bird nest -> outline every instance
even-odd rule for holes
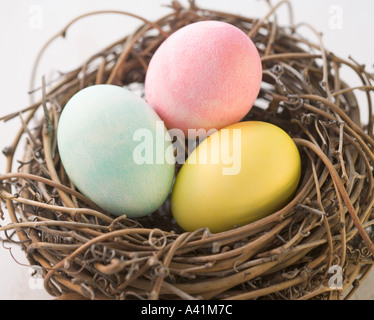
[[[46,291],[58,298],[116,299],[348,299],[372,268],[374,252],[373,212],[374,198],[373,186],[374,144],[371,94],[374,78],[364,67],[350,58],[345,61],[324,48],[320,33],[307,24],[294,24],[291,17],[289,27],[276,24],[277,8],[289,2],[283,1],[272,8],[262,20],[199,8],[192,0],[188,9],[174,1],[170,7],[172,12],[154,23],[126,12],[108,11],[103,13],[124,14],[142,19],[143,23],[136,31],[94,55],[80,67],[63,75],[53,84],[41,82],[42,99],[19,112],[3,117],[3,122],[20,117],[23,125],[4,151],[7,163],[7,172],[1,175],[0,195],[3,205],[1,216],[8,215],[12,222],[0,228],[6,241],[22,246],[31,265],[41,269]],[[66,103],[77,91],[94,84],[108,83],[125,87],[144,95],[143,83],[150,58],[167,36],[183,26],[200,20],[216,20],[228,22],[243,30],[254,42],[260,53],[263,66],[263,80],[261,90],[255,105],[243,120],[258,120],[272,123],[282,128],[294,139],[302,158],[302,178],[296,194],[289,204],[274,214],[253,223],[214,235],[207,229],[184,233],[175,223],[170,212],[170,198],[151,216],[130,220],[124,215],[116,218],[99,208],[76,189],[63,169],[56,144],[56,130],[60,114]],[[342,67],[353,70],[362,84],[351,88],[340,76]],[[41,53],[57,38],[63,36],[75,21],[101,12],[91,12],[75,19],[47,43]],[[24,156],[13,171],[15,152],[22,144],[25,140]],[[298,34],[300,27],[309,28],[315,35],[315,43]],[[369,116],[365,125],[361,124],[360,111],[367,107]],[[363,105],[358,105],[357,90],[364,91]],[[37,117],[37,110],[43,110],[43,119]]]

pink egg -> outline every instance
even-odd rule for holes
[[[258,95],[262,79],[262,65],[258,51],[251,39],[240,29],[230,24],[217,21],[203,21],[188,25],[180,29],[168,37],[157,50],[151,60],[146,74],[145,87],[147,101],[155,110],[164,122],[168,129],[179,128],[187,135],[189,129],[219,129],[239,121],[247,114],[252,107]]]

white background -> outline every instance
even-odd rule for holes
[[[170,8],[164,7],[170,0],[33,0],[0,0],[0,117],[28,106],[31,100],[27,93],[30,89],[30,76],[33,64],[39,50],[49,38],[58,32],[71,20],[81,14],[91,11],[113,9],[126,11],[137,14],[147,19],[154,20],[170,12]],[[326,47],[342,58],[348,58],[350,54],[355,60],[367,65],[369,71],[373,73],[374,55],[374,20],[372,16],[374,9],[374,1],[362,0],[291,0],[294,11],[295,22],[307,22],[324,34],[323,40]],[[52,70],[68,71],[79,65],[93,54],[132,31],[141,23],[136,19],[118,15],[103,15],[88,18],[77,23],[68,31],[66,40],[58,39],[45,54],[37,76],[36,86],[40,85],[41,74],[50,75]],[[43,289],[38,288],[38,283],[30,279],[30,268],[22,266],[14,261],[0,242],[0,299],[50,299]],[[197,0],[197,4],[203,7],[232,12],[246,16],[261,18],[269,11],[265,0]],[[0,151],[9,144],[20,125],[19,118],[7,123],[0,123]],[[374,299],[374,290],[370,289],[374,281],[373,275],[365,281],[355,296],[356,299]],[[278,17],[281,24],[285,24],[289,21],[287,7],[283,6],[279,11]],[[14,246],[12,252],[19,263],[26,263],[23,253]],[[365,122],[367,113],[362,95],[359,95],[362,109],[362,117]],[[358,81],[347,72],[346,81],[352,85],[356,85]],[[0,173],[5,172],[5,158],[0,154]],[[0,225],[4,225],[10,221],[0,221]],[[309,38],[314,35],[306,33]],[[185,0],[180,1],[185,4]]]

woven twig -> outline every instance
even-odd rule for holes
[[[41,83],[42,99],[21,111],[1,118],[4,122],[20,116],[23,126],[5,151],[8,172],[1,175],[0,197],[5,206],[12,223],[0,228],[7,236],[4,240],[22,245],[31,264],[41,266],[46,290],[52,295],[61,298],[120,299],[348,299],[373,266],[374,246],[373,217],[374,194],[373,189],[374,143],[371,93],[374,89],[374,77],[353,59],[343,60],[324,48],[320,34],[306,24],[294,25],[291,7],[287,1],[282,1],[261,20],[199,8],[190,0],[190,8],[185,8],[173,1],[171,13],[153,23],[139,17],[144,23],[139,29],[95,55],[79,68],[61,76],[57,85]],[[276,124],[289,133],[300,149],[303,167],[301,184],[293,200],[281,210],[259,221],[223,233],[211,234],[207,228],[187,234],[179,229],[171,217],[169,199],[152,216],[132,220],[107,214],[76,190],[61,164],[56,143],[56,129],[62,108],[76,91],[93,84],[108,83],[142,90],[147,66],[153,53],[169,34],[185,25],[201,20],[217,20],[229,22],[247,33],[255,43],[261,55],[263,66],[263,84],[257,103],[243,120],[260,120]],[[352,69],[363,84],[358,87],[350,87],[339,75],[342,66]],[[282,4],[290,7],[290,26],[282,27],[276,24],[276,11]],[[26,143],[24,158],[14,171],[12,159],[24,136]],[[43,47],[37,61],[41,59],[44,51],[57,37],[64,36],[70,25],[94,12],[76,18]],[[342,270],[343,288],[329,285],[333,270]],[[303,38],[297,31],[302,27],[310,28],[316,35],[315,42]],[[29,126],[38,109],[43,109],[45,116],[38,126]],[[366,92],[366,106],[359,105],[354,94],[359,90]],[[361,125],[360,112],[361,108],[368,108],[369,118]],[[113,10],[113,14],[130,14]]]

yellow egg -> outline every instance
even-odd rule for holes
[[[192,231],[207,227],[214,233],[228,230],[238,226],[242,226],[265,217],[277,211],[287,204],[294,194],[299,182],[301,174],[301,161],[299,151],[290,136],[280,128],[272,124],[256,121],[249,121],[234,124],[215,132],[200,144],[190,155],[178,174],[173,188],[171,200],[171,210],[176,221],[185,231]]]

